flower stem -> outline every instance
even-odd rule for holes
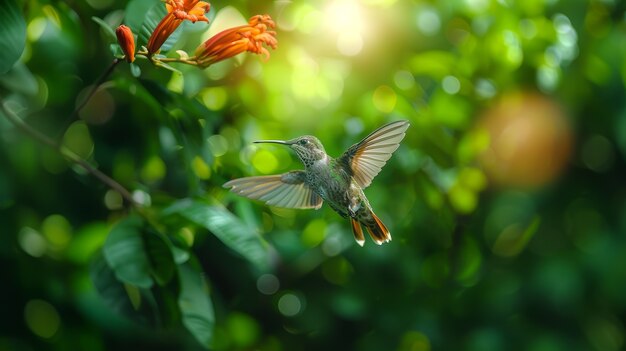
[[[187,58],[165,57],[156,57],[147,53],[143,51],[138,51],[136,54],[136,58],[148,59],[153,64],[158,66],[159,63],[179,63],[197,66],[199,65],[195,55]]]
[[[4,116],[16,127],[22,132],[41,143],[54,149],[71,162],[81,167],[110,188],[118,192],[129,203],[135,207],[139,208],[140,204],[135,201],[132,196],[131,193],[120,184],[108,176],[100,171],[76,154],[47,136],[34,129],[19,118],[12,110],[7,107],[5,103],[0,100],[0,106]]]

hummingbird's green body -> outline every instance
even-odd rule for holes
[[[234,192],[247,197],[264,201],[270,205],[289,208],[320,208],[324,200],[344,218],[350,218],[355,239],[362,246],[364,241],[361,225],[365,226],[375,242],[381,244],[391,240],[391,234],[374,213],[362,189],[368,186],[397,148],[409,125],[408,121],[396,121],[381,127],[360,142],[352,146],[338,158],[333,158],[326,154],[323,146],[318,139],[312,136],[303,136],[287,141],[274,140],[260,141],[256,143],[276,143],[290,146],[294,150],[305,167],[304,170],[289,172],[281,175],[239,178],[226,183],[224,187],[231,187]]]

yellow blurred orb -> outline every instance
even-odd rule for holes
[[[479,157],[481,163],[490,179],[496,184],[502,186],[522,188],[535,188],[550,182],[558,176],[565,166],[570,156],[572,140],[571,128],[567,118],[558,104],[548,97],[535,93],[512,93],[504,96],[491,107],[483,113],[478,122],[478,128],[487,131],[490,140],[489,145]]]

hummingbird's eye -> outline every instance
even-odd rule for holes
[[[304,139],[303,139],[299,141],[300,145],[306,145],[308,142],[308,140]]]

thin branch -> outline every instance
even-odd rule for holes
[[[102,84],[113,71],[114,69],[121,60],[116,57],[112,62],[107,69],[98,79],[94,84],[92,89],[86,97],[76,108],[71,116],[74,120],[78,113],[82,110],[97,91]]]
[[[131,193],[120,184],[94,167],[75,153],[23,122],[16,114],[7,107],[5,103],[0,100],[0,106],[6,118],[15,126],[25,134],[41,143],[50,147],[57,151],[71,162],[78,165],[106,185],[117,192],[132,205],[139,208],[140,204],[135,201],[132,196]]]
[[[74,110],[72,113],[63,124],[63,127],[60,131],[58,137],[65,132],[65,131],[74,120],[76,120],[80,112],[87,104],[95,94],[99,88],[113,71],[119,62],[123,61],[116,57],[109,66],[98,79],[94,84],[91,89],[87,95]]]

